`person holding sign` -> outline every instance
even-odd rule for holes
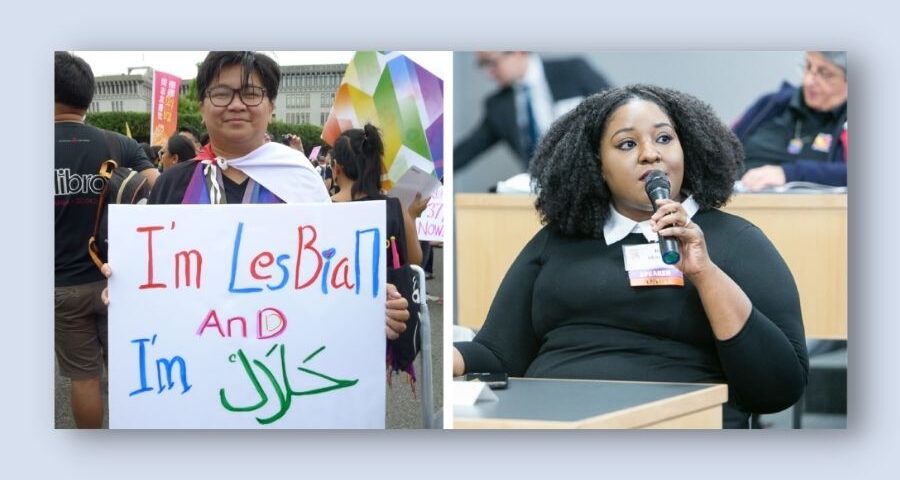
[[[153,188],[150,199],[150,204],[228,204],[251,203],[329,203],[330,199],[321,178],[301,151],[279,143],[266,141],[267,127],[272,118],[281,77],[280,68],[274,60],[264,54],[245,51],[215,51],[209,53],[199,67],[196,81],[200,104],[200,113],[209,135],[209,143],[200,150],[192,161],[181,162],[167,169]],[[408,314],[406,301],[390,283],[387,287],[385,330],[387,338],[397,338],[404,330]],[[110,272],[108,265],[103,270],[108,276]]]
[[[344,130],[337,138],[331,154],[334,160],[334,177],[339,190],[331,199],[335,202],[382,200],[386,201],[386,235],[388,239],[386,257],[388,264],[388,279],[396,282],[402,294],[411,302],[414,288],[410,282],[411,272],[400,268],[410,264],[422,265],[422,253],[413,218],[421,214],[427,202],[421,200],[419,193],[406,212],[398,198],[388,197],[383,194],[381,176],[383,168],[384,145],[379,130],[371,124],[367,124],[362,128]],[[387,361],[390,371],[406,371],[413,380],[415,376],[412,364],[418,352],[415,338],[418,325],[415,309],[411,321],[412,330],[387,346]]]
[[[539,146],[530,171],[540,187],[536,206],[545,225],[518,256],[500,286],[483,328],[472,342],[455,343],[453,373],[505,372],[513,376],[667,382],[728,383],[730,399],[723,409],[723,426],[747,429],[750,412],[775,412],[791,406],[803,393],[807,379],[808,364],[797,289],[787,265],[763,233],[749,222],[718,210],[731,196],[733,179],[743,163],[740,143],[707,105],[684,93],[653,86],[638,85],[609,90],[590,97],[553,125]],[[671,198],[651,203],[644,182],[657,169],[669,180]],[[680,260],[672,266],[663,262],[656,241],[661,236],[675,238],[679,244]]]

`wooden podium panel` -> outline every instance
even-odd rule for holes
[[[783,256],[797,282],[807,338],[847,339],[847,194],[737,194],[723,210],[740,216],[760,227]],[[477,329],[482,324],[499,285],[509,266],[524,246],[541,227],[534,205],[535,196],[527,195],[457,194],[455,198],[456,238],[456,268],[457,308],[459,325]]]

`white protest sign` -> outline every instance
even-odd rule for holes
[[[426,208],[422,213],[420,217],[416,219],[416,226],[418,239],[424,241],[443,241],[443,186],[433,192]]]
[[[423,199],[435,195],[435,192],[442,187],[440,181],[431,173],[425,171],[416,166],[409,168],[405,174],[394,184],[388,195],[399,199],[404,208],[407,209],[416,197],[416,194],[421,194]]]
[[[385,203],[380,201],[299,205],[109,205],[109,262],[114,272],[109,281],[109,399],[111,428],[384,428],[385,411]]]

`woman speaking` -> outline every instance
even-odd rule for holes
[[[535,154],[531,168],[539,192],[536,206],[545,224],[514,261],[497,292],[483,328],[472,342],[455,343],[453,372],[505,372],[513,376],[667,382],[728,383],[730,399],[723,409],[723,426],[747,429],[749,414],[775,412],[791,406],[805,390],[808,366],[798,293],[792,275],[778,252],[758,228],[742,219],[718,210],[729,198],[743,159],[740,143],[707,105],[688,95],[659,87],[638,85],[604,91],[589,98],[551,127]],[[654,171],[668,181],[671,198],[651,202],[644,184]],[[656,241],[663,237],[674,238],[679,247],[677,264],[663,263]]]

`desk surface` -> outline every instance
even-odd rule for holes
[[[510,379],[508,389],[493,391],[499,397],[499,402],[480,402],[472,406],[454,406],[454,428],[721,428],[721,405],[727,401],[727,387],[723,385],[671,383],[624,382],[581,380]]]
[[[724,211],[740,216],[757,225],[775,245],[788,265],[798,285],[807,337],[847,339],[847,194],[740,194],[734,195]],[[529,195],[457,194],[455,198],[458,324],[478,329],[483,322],[499,284],[515,257],[541,226],[534,205],[534,197]]]

